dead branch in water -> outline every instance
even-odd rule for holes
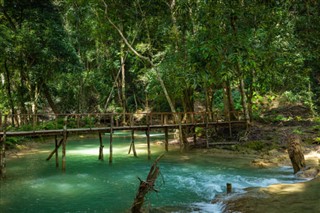
[[[160,172],[160,170],[156,163],[160,162],[158,161],[165,155],[163,154],[156,159],[151,167],[148,175],[146,181],[144,181],[139,178],[140,182],[139,188],[132,207],[131,208],[131,212],[134,213],[140,213],[144,202],[144,199],[146,195],[149,191],[153,191],[158,192],[154,187],[155,186],[155,182]]]

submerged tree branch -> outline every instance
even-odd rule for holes
[[[157,165],[160,160],[164,155],[165,154],[162,154],[156,159],[151,167],[148,175],[146,181],[144,181],[139,178],[140,182],[139,188],[132,207],[131,208],[131,212],[134,213],[140,213],[144,202],[144,198],[149,191],[153,191],[158,192],[154,187],[156,180],[160,172],[160,170],[158,166]]]

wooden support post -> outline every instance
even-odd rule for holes
[[[109,163],[111,164],[113,160],[112,158],[113,156],[113,149],[112,145],[113,135],[112,137],[113,131],[113,115],[111,115],[110,131],[110,141],[109,154],[110,152],[109,157]]]
[[[4,128],[3,135],[0,139],[1,148],[0,159],[0,179],[4,179],[6,176],[6,152],[5,154],[6,145],[5,147],[6,141],[6,131]]]
[[[164,125],[166,125],[168,121],[168,117],[166,113],[164,116]]]
[[[149,127],[146,131],[147,141],[147,146],[148,156],[148,160],[152,159],[151,158],[151,154],[150,143],[150,129]]]
[[[168,151],[168,127],[165,127],[165,151],[169,152]]]
[[[131,135],[131,142],[130,147],[128,153],[129,154],[131,153],[131,149],[132,150],[135,157],[137,157],[137,155],[135,147],[134,135],[134,131],[132,128]]]
[[[146,132],[147,142],[148,159],[149,160],[151,159],[151,155],[150,144],[150,126],[149,121],[149,117],[147,114],[147,128]]]
[[[61,144],[61,142],[59,146],[58,142],[57,135],[55,135],[55,153],[56,167],[57,169],[59,166],[58,153],[58,149]]]
[[[66,150],[67,134],[67,115],[64,120],[63,136],[62,147],[62,171],[65,172],[66,170]]]
[[[103,146],[102,135],[100,131],[99,134],[99,138],[100,144],[99,151],[99,155],[98,159],[103,161],[104,159],[103,151],[104,145]]]
[[[226,186],[227,190],[227,194],[230,194],[232,191],[232,184],[231,183],[227,183]]]
[[[206,130],[205,129],[206,132],[206,147],[209,148],[209,130],[208,119],[208,115],[206,112],[205,116],[206,115],[205,121],[206,123],[205,124],[206,128],[205,126]]]
[[[4,120],[4,124],[2,126],[3,135],[2,136],[0,139],[0,150],[0,179],[4,179],[6,176],[6,143],[6,129],[7,119],[7,115],[5,115]]]
[[[193,141],[195,145],[196,143],[196,126],[193,126]]]
[[[229,135],[231,139],[232,136],[232,132],[231,119],[231,113],[229,110],[228,126],[229,124]]]

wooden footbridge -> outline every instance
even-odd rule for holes
[[[0,142],[1,146],[0,161],[0,176],[5,176],[5,146],[7,137],[27,137],[54,136],[55,140],[55,147],[47,159],[48,161],[54,154],[56,158],[56,165],[58,168],[58,149],[62,145],[62,170],[65,171],[66,167],[66,146],[68,136],[72,134],[98,134],[100,143],[99,152],[99,159],[104,160],[103,149],[104,147],[102,137],[102,133],[110,133],[109,146],[109,163],[112,163],[112,156],[113,132],[120,130],[131,130],[131,143],[129,153],[131,149],[136,157],[134,138],[134,131],[140,130],[146,132],[148,157],[149,160],[151,155],[150,144],[150,132],[155,129],[160,129],[164,131],[165,135],[165,150],[168,151],[168,131],[177,129],[182,130],[188,128],[203,127],[207,130],[211,127],[225,127],[229,129],[229,134],[231,134],[233,126],[238,125],[244,126],[246,123],[239,114],[235,116],[237,119],[231,119],[220,116],[216,113],[201,112],[175,113],[152,112],[150,113],[105,113],[83,114],[27,114],[4,115],[0,113]],[[195,144],[196,141],[196,135],[194,131],[193,138]],[[61,137],[60,142],[57,138]],[[207,146],[209,146],[207,139]],[[180,139],[180,145],[182,144]]]

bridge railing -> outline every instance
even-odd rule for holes
[[[213,122],[219,123],[220,122],[226,122],[230,121],[230,116],[225,117],[217,112],[186,112],[188,113],[180,112],[175,113],[167,112],[150,112],[148,113],[103,113],[61,114],[46,113],[40,114],[4,114],[0,113],[0,130],[6,128],[11,131],[30,131],[41,130],[62,129],[66,125],[68,129],[85,128],[113,127],[132,126],[145,126],[149,125],[154,126],[160,126],[176,124],[179,120],[183,124],[195,124]],[[241,113],[237,112],[235,116],[238,120],[241,119]]]

